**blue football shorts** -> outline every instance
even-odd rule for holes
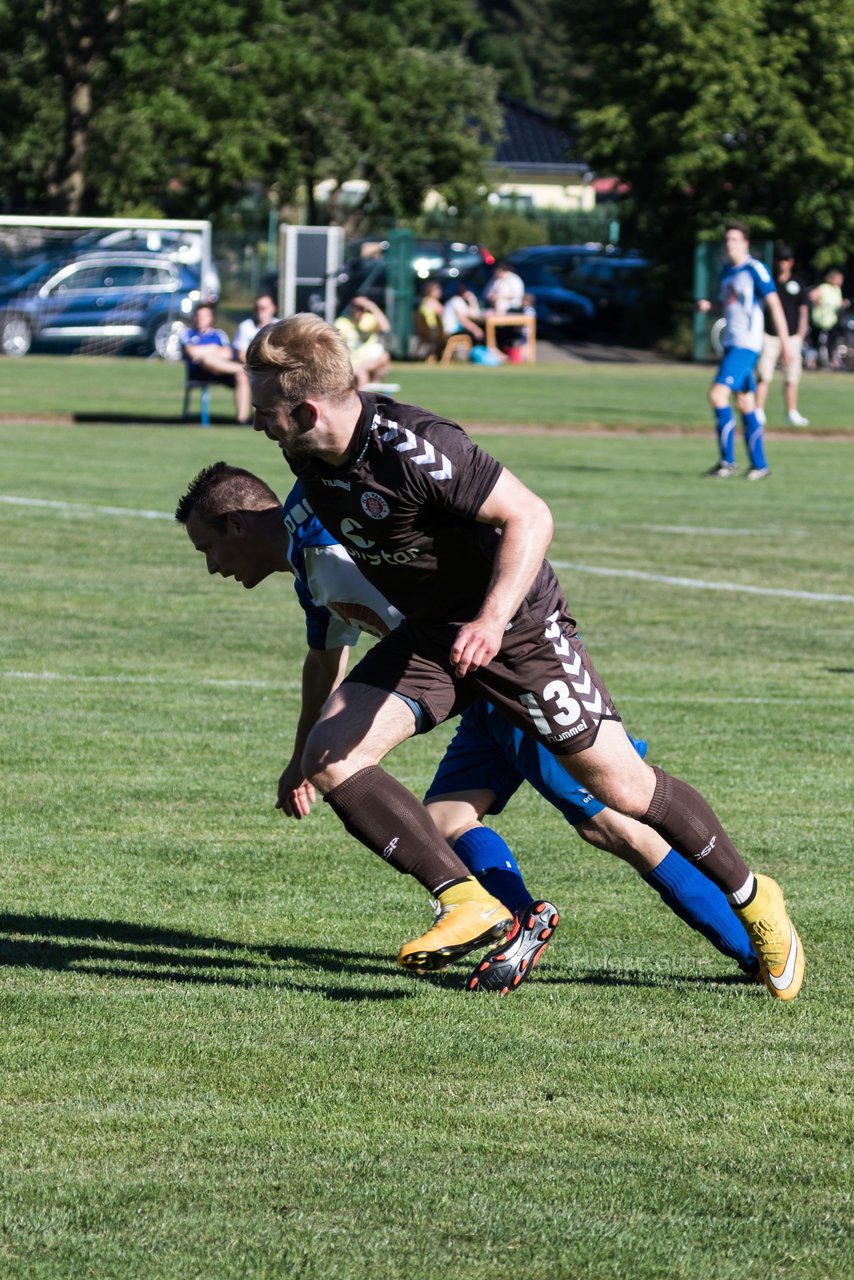
[[[760,353],[739,347],[731,347],[725,350],[714,379],[715,383],[725,385],[736,393],[756,392],[755,369]]]
[[[605,807],[567,773],[556,757],[530,736],[517,729],[488,702],[479,700],[466,710],[438,768],[425,797],[425,802],[461,792],[486,790],[494,793],[495,799],[487,812],[492,815],[499,814],[525,780],[529,783],[574,826],[602,811]],[[636,750],[643,759],[647,751],[647,742],[631,738]]]

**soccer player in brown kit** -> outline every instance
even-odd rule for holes
[[[397,962],[417,970],[435,970],[500,936],[511,925],[511,913],[485,892],[441,837],[418,799],[379,766],[385,755],[424,724],[437,724],[484,696],[524,732],[538,739],[601,803],[648,824],[719,886],[744,924],[759,959],[762,978],[774,997],[793,1000],[803,982],[804,953],[775,880],[751,872],[707,802],[691,786],[640,759],[578,635],[556,575],[544,557],[553,532],[548,507],[498,462],[475,445],[458,425],[424,410],[358,391],[345,344],[336,330],[314,315],[300,314],[261,329],[246,352],[257,429],[279,445],[322,523],[348,550],[362,572],[405,617],[401,626],[378,642],[330,697],[306,744],[302,768],[353,835],[399,870],[414,876],[440,902],[440,916],[425,934],[402,946]]]

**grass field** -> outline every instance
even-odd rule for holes
[[[705,395],[712,374],[709,367],[674,364],[625,365],[561,363],[485,369],[470,365],[435,367],[413,364],[393,366],[390,376],[400,383],[409,402],[426,405],[465,423],[518,426],[631,428],[648,431],[712,431],[712,416]],[[44,419],[55,415],[80,422],[132,423],[141,420],[155,424],[179,421],[184,377],[181,366],[153,361],[96,357],[69,359],[30,356],[23,360],[3,361],[0,382],[0,421],[12,417]],[[800,398],[801,409],[810,420],[810,434],[854,432],[854,378],[844,373],[806,373]],[[233,419],[233,395],[226,388],[212,392],[212,413],[224,423]],[[768,407],[769,428],[784,424],[782,389],[778,378],[770,391]]]
[[[460,988],[468,966],[426,981],[394,970],[394,951],[428,921],[420,891],[349,840],[324,805],[305,823],[286,825],[272,806],[298,703],[303,631],[287,579],[267,581],[253,594],[209,577],[170,513],[195,470],[220,456],[259,471],[284,492],[289,478],[272,444],[243,429],[127,425],[175,407],[177,371],[130,361],[4,361],[0,416],[102,415],[102,425],[0,424],[2,873],[0,972],[2,1104],[0,1274],[13,1280],[485,1280],[512,1274],[531,1280],[830,1280],[854,1275],[851,1217],[850,831],[852,734],[851,440],[775,439],[769,482],[700,480],[714,453],[709,436],[493,435],[483,442],[551,503],[557,526],[552,554],[589,646],[630,728],[650,738],[655,761],[701,785],[754,866],[780,877],[807,947],[807,983],[792,1007],[773,1002],[670,914],[629,869],[586,848],[534,793],[521,792],[499,823],[537,891],[554,898],[564,919],[534,978],[509,999],[469,996]],[[691,413],[704,422],[702,370],[679,370],[671,397],[647,370],[570,370],[475,383],[466,371],[405,371],[405,394],[449,411],[458,389],[469,421],[513,422],[537,397],[570,415],[578,387],[612,405],[586,420],[634,422]],[[391,770],[423,790],[451,729],[445,727],[394,752]],[[823,376],[803,408],[827,428],[844,426],[841,377]]]

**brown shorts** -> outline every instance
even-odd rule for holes
[[[487,666],[461,678],[455,675],[449,654],[459,628],[453,625],[423,625],[406,621],[377,643],[346,677],[346,682],[360,683],[401,695],[419,704],[434,725],[462,712],[469,705],[483,697],[501,710],[511,722],[556,755],[574,754],[593,745],[603,719],[620,720],[619,716],[578,635],[565,605],[545,620],[522,620],[507,633],[499,653]]]

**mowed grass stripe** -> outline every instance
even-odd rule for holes
[[[848,902],[853,608],[850,604],[689,590],[560,570],[587,643],[632,731],[650,738],[652,759],[702,787],[753,864],[783,881],[808,954],[807,984],[792,1008],[777,1006],[668,912],[627,866],[587,848],[537,795],[522,789],[496,823],[518,853],[532,889],[557,901],[563,923],[530,983],[506,1001],[466,997],[463,966],[423,982],[393,968],[395,949],[430,919],[420,892],[353,843],[323,803],[306,822],[286,824],[273,808],[277,776],[289,755],[304,642],[301,616],[283,575],[250,592],[208,577],[179,526],[157,521],[84,518],[0,509],[1,670],[69,675],[70,679],[0,681],[3,847],[0,898],[3,1271],[13,1279],[183,1277],[427,1280],[459,1275],[484,1280],[509,1267],[535,1279],[742,1280],[745,1275],[843,1280],[854,1271],[850,1223],[850,1003],[845,970],[853,939]],[[699,479],[709,440],[506,438],[483,442],[548,500],[558,520],[598,526],[556,530],[555,559],[844,596],[849,568],[849,444],[779,444],[769,485],[721,491]],[[5,492],[168,513],[198,467],[221,457],[252,468],[285,492],[291,477],[268,442],[233,429],[3,428]],[[453,725],[398,748],[387,767],[422,793]],[[728,524],[761,535],[705,541],[644,526]],[[775,536],[789,523],[807,536]]]
[[[606,577],[629,577],[648,582],[695,589],[722,591],[739,591],[757,595],[780,596],[814,602],[831,602],[854,603],[854,596],[800,591],[793,589],[721,582],[713,582],[696,579],[665,576],[614,567],[594,566],[552,559],[554,568]],[[45,499],[19,498],[0,495],[0,501],[11,505],[30,506],[78,515],[99,515],[169,519],[175,518],[168,513],[152,511],[138,511],[122,508],[85,506],[81,504],[68,504]],[[701,528],[673,530],[667,526],[648,526],[653,532],[688,532],[702,535],[706,532],[720,534],[720,530],[705,531]],[[756,536],[765,536],[765,531],[756,531]],[[745,531],[733,531],[743,537]],[[568,524],[563,524],[561,528],[573,528]]]

